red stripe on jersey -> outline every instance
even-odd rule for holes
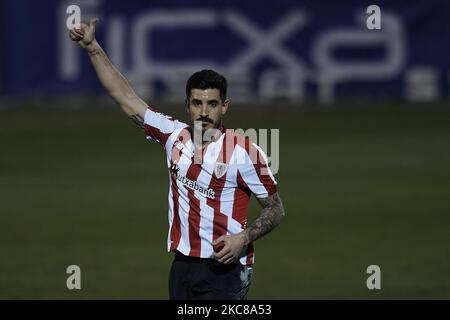
[[[174,164],[179,162],[181,155],[181,151],[174,148],[174,149],[179,151],[175,153],[172,149],[172,159],[170,163],[171,167],[169,168],[169,172],[171,176],[172,189],[173,211],[173,220],[170,231],[170,238],[171,242],[170,251],[175,251],[178,247],[181,236],[180,222],[179,209],[179,192],[177,184],[177,179],[172,169]]]
[[[173,207],[173,219],[170,232],[170,238],[171,242],[170,251],[175,251],[178,247],[181,237],[180,219],[179,212],[179,205],[178,201],[179,197],[179,193],[177,183],[177,181],[174,175],[172,175],[172,185]]]
[[[234,220],[238,221],[243,227],[246,225],[247,217],[247,210],[249,201],[251,196],[251,192],[249,188],[243,179],[238,170],[237,175],[237,182],[238,186],[235,190],[234,196],[232,216]]]
[[[189,216],[188,215],[189,227],[189,231],[190,251],[189,256],[200,257],[201,253],[201,249],[200,228],[200,200],[195,197],[194,191],[189,188],[185,188],[188,190],[188,195],[190,203]],[[197,181],[198,177],[201,172],[201,166],[192,162],[188,170],[186,175],[189,179],[193,181]]]
[[[254,248],[253,243],[250,243],[247,248],[246,255],[247,253],[246,265],[248,266],[252,266],[254,262]]]
[[[232,218],[240,223],[244,230],[247,228],[247,210],[251,195],[251,191],[250,189],[242,177],[239,171],[237,171],[237,178],[236,176],[237,187],[235,190],[233,204],[232,214]],[[246,253],[246,266],[252,266],[254,261],[254,250],[253,243],[250,243],[247,248]],[[234,145],[240,144],[240,137],[234,136]]]
[[[267,164],[265,160],[259,150],[251,143],[249,139],[245,139],[245,149],[249,156],[252,162],[259,179],[263,185],[267,192],[269,196],[274,194],[277,190],[276,185],[268,173],[268,169]],[[266,174],[262,174],[262,170],[266,171]]]
[[[248,228],[247,223],[247,214],[246,214],[249,201],[251,196],[251,192],[249,188],[245,182],[238,171],[237,176],[238,187],[235,191],[235,194],[233,208],[233,218],[240,222],[244,229]],[[246,255],[246,266],[252,266],[253,264],[254,250],[253,243],[250,243],[247,248]]]
[[[147,124],[144,124],[144,130],[148,136],[149,136],[156,141],[162,146],[164,147],[167,141],[167,140],[171,134],[171,133],[166,134],[162,132],[158,129],[154,127]]]

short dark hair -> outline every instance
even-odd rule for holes
[[[227,82],[226,78],[217,72],[213,70],[208,69],[204,69],[195,73],[191,75],[187,82],[186,87],[186,96],[189,100],[191,93],[191,89],[199,89],[203,90],[210,89],[218,89],[220,94],[220,98],[224,101],[226,100],[227,92]]]

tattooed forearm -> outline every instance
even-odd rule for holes
[[[247,244],[256,240],[267,234],[280,224],[284,216],[284,209],[280,198],[276,192],[275,194],[264,199],[259,199],[259,201],[263,207],[263,209],[257,219],[251,223],[249,227],[246,230],[246,240]]]
[[[95,49],[91,51],[88,51],[88,55],[91,56],[99,55],[101,54],[100,50],[96,49]]]
[[[144,120],[140,115],[136,114],[132,115],[131,114],[130,118],[137,126],[143,130],[144,130]]]

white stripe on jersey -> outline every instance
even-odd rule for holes
[[[172,226],[174,221],[174,209],[173,211],[174,205],[173,197],[172,184],[172,180],[169,175],[169,186],[168,201],[169,205],[168,216],[169,226]],[[170,238],[171,236],[170,232],[168,232],[167,241],[167,245],[168,249],[166,250],[170,251],[171,245],[172,243]]]
[[[212,232],[213,228],[214,216],[214,212],[213,208],[207,205],[207,199],[196,190],[195,195],[199,200],[200,202],[201,217],[200,222],[200,228],[199,230],[201,242],[201,258],[210,258],[213,254],[213,249],[211,245],[213,234]],[[215,157],[211,154],[217,149],[217,144],[208,146],[207,150],[203,159],[204,162],[202,166],[203,169],[198,177],[197,181],[202,183],[200,184],[206,188],[208,188],[212,178],[212,174],[214,170]]]
[[[258,176],[258,175],[250,157],[246,150],[240,146],[236,146],[236,148],[240,154],[239,158],[241,162],[238,162],[241,175],[243,179],[254,195],[259,198],[263,198],[268,197],[268,193],[265,187]]]

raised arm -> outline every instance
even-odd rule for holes
[[[112,63],[95,38],[95,28],[98,18],[92,18],[89,24],[82,23],[79,29],[74,29],[70,31],[70,38],[78,43],[81,47],[85,49],[89,56],[98,77],[102,85],[108,93],[120,106],[123,110],[139,127],[143,127],[145,111],[149,107],[143,100],[139,98],[131,87],[126,79]]]

